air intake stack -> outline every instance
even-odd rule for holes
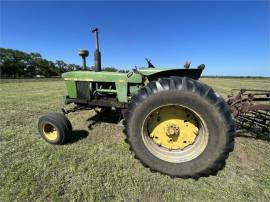
[[[95,70],[96,72],[100,72],[101,70],[101,54],[99,50],[99,45],[98,32],[98,28],[96,28],[92,30],[92,33],[96,33],[95,34],[96,48],[94,54],[95,66]]]
[[[83,50],[79,50],[78,54],[82,57],[83,63],[83,69],[86,70],[87,70],[86,59],[87,56],[88,58],[89,52],[87,50],[81,49]]]

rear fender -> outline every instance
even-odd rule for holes
[[[199,79],[202,73],[203,69],[171,69],[173,70],[168,70],[162,71],[152,74],[145,76],[147,77],[149,81],[156,80],[159,78],[166,77],[174,76],[183,77],[188,77],[197,80]]]

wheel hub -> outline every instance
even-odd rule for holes
[[[57,139],[58,135],[58,133],[55,127],[52,125],[48,123],[46,124],[44,124],[43,128],[43,132],[45,136],[48,140],[53,141]]]
[[[183,149],[190,145],[194,143],[199,131],[197,118],[188,110],[183,108],[169,106],[158,109],[151,114],[148,123],[148,129],[150,136],[157,145],[161,146],[170,150]]]
[[[179,127],[175,124],[174,123],[172,124],[167,125],[166,130],[165,128],[166,135],[170,138],[174,137],[178,135],[179,135]]]

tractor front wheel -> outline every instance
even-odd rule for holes
[[[72,133],[72,126],[70,122],[67,117],[60,113],[52,112],[51,112],[39,118],[38,125],[38,129],[41,136],[44,140],[51,144],[64,144],[70,137]]]
[[[197,178],[214,174],[222,168],[228,155],[233,149],[234,145],[235,125],[228,107],[225,101],[219,96],[208,86],[192,79],[188,78],[170,77],[172,78],[164,78],[151,82],[145,87],[139,90],[138,94],[133,96],[128,108],[126,115],[126,128],[127,140],[130,145],[131,150],[135,152],[135,157],[139,159],[144,165],[153,171],[157,171],[175,177],[189,178],[187,177]]]

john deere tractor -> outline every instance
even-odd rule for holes
[[[72,135],[72,125],[66,116],[69,112],[81,109],[108,109],[112,108],[121,112],[125,128],[126,140],[137,159],[146,167],[150,168],[151,171],[155,171],[175,177],[188,178],[197,178],[214,174],[224,166],[229,153],[234,149],[235,124],[227,104],[222,97],[215,93],[211,87],[198,81],[205,66],[200,64],[197,68],[191,68],[188,61],[182,69],[168,68],[157,68],[147,59],[148,67],[144,68],[136,68],[126,73],[101,71],[101,54],[99,50],[98,29],[91,30],[95,34],[96,48],[94,55],[95,61],[94,71],[87,70],[85,58],[89,55],[87,50],[82,50],[78,53],[83,59],[84,70],[67,72],[62,75],[66,85],[68,93],[65,97],[65,104],[73,103],[75,107],[71,110],[64,109],[62,113],[49,113],[39,118],[38,127],[41,136],[50,144],[64,144]]]

